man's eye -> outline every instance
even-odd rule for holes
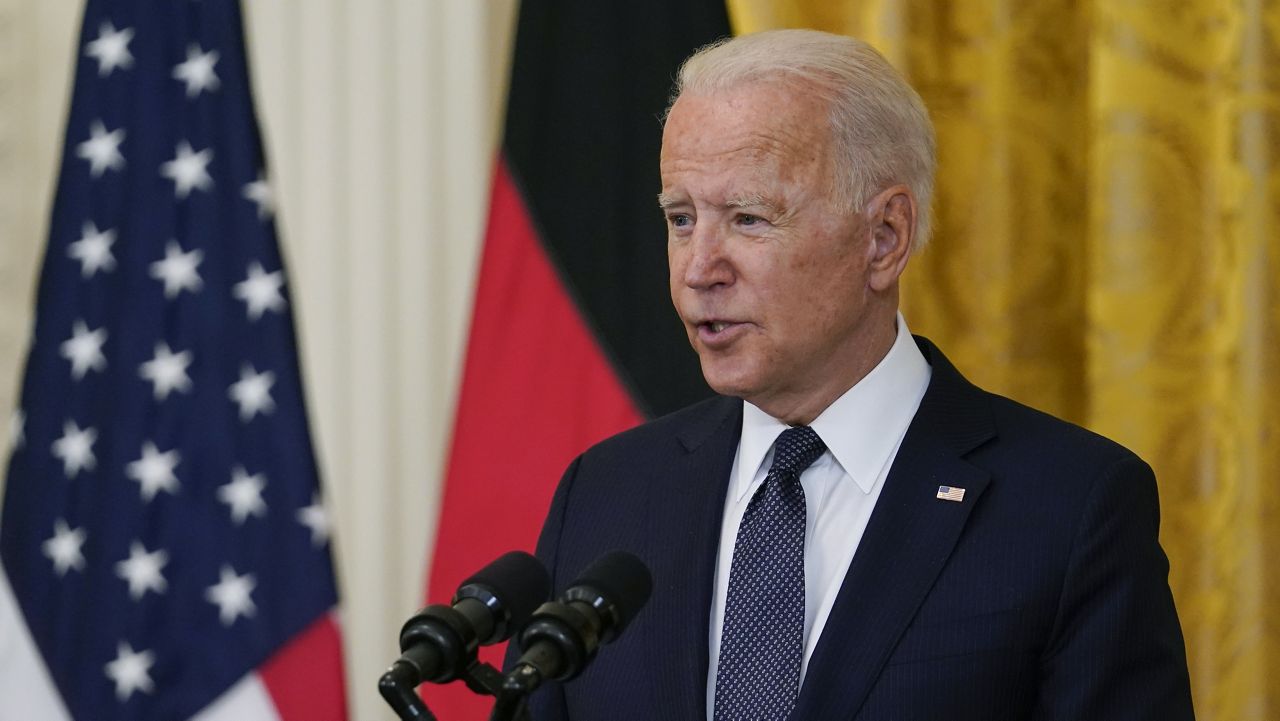
[[[741,225],[751,226],[763,224],[764,220],[758,216],[747,214],[738,215],[738,223]]]
[[[685,214],[673,214],[668,217],[668,222],[674,227],[686,227],[691,226],[693,222],[691,217]]]

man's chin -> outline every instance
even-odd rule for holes
[[[707,383],[717,394],[728,396],[749,399],[758,386],[757,378],[747,369],[736,367],[722,359],[709,360],[703,355],[701,361],[702,372]]]

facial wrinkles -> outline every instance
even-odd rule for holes
[[[827,159],[818,152],[826,143],[820,130],[802,121],[795,108],[784,109],[774,116],[765,106],[772,104],[760,102],[748,103],[737,97],[721,98],[695,97],[688,98],[682,113],[673,112],[667,127],[661,162],[664,190],[669,192],[684,182],[703,179],[724,178],[746,175],[746,182],[762,186],[758,189],[784,193],[807,182],[812,185],[814,164],[824,164]],[[730,199],[728,193],[745,192],[743,188],[716,187],[702,189],[706,195],[721,195],[710,200],[718,204]],[[704,132],[707,127],[722,129],[717,132]]]
[[[661,167],[664,184],[663,198],[693,211],[696,224],[728,224],[733,220],[737,206],[761,199],[760,215],[768,220],[768,229],[750,235],[757,239],[786,246],[804,239],[795,235],[805,225],[797,217],[814,215],[827,196],[814,182],[828,170],[829,159],[820,152],[826,145],[820,128],[800,122],[795,112],[782,111],[777,117],[758,112],[762,104],[734,103],[726,110],[725,103],[696,104],[681,109],[689,112],[672,114],[679,121],[668,126]],[[698,307],[701,315],[720,315],[729,299],[728,288],[713,287],[720,292],[698,292],[695,298],[686,295],[684,303]],[[792,256],[779,259],[794,272],[817,259]]]
[[[807,157],[784,140],[761,134],[754,135],[730,146],[698,148],[687,151],[678,147],[664,159],[662,174],[671,186],[678,187],[690,182],[711,181],[712,187],[700,188],[705,194],[722,196],[713,201],[719,204],[760,195],[775,204],[783,198],[772,197],[780,192],[784,194],[800,185],[809,167],[818,159],[811,155]],[[714,187],[719,179],[721,187]]]
[[[810,94],[766,83],[736,89],[724,95],[681,98],[668,120],[661,160],[664,199],[675,202],[682,223],[672,227],[670,251],[672,297],[713,389],[752,400],[777,417],[809,417],[829,401],[849,368],[856,366],[866,316],[869,225],[837,198],[836,166],[825,106]],[[729,322],[731,327],[705,328],[709,321]],[[743,215],[757,215],[763,222],[741,222]]]

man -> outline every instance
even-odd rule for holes
[[[912,338],[898,309],[898,278],[927,235],[934,160],[932,129],[920,99],[875,51],[856,40],[809,31],[777,31],[734,39],[699,51],[683,66],[663,133],[660,203],[668,221],[671,297],[716,398],[609,439],[574,460],[557,490],[537,549],[561,588],[603,551],[622,548],[641,556],[655,577],[652,599],[623,636],[574,681],[544,687],[531,704],[536,719],[1153,719],[1192,719],[1183,640],[1167,583],[1167,561],[1157,542],[1158,504],[1152,471],[1140,459],[1111,441],[973,387],[928,340]]]

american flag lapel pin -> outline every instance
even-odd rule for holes
[[[962,502],[965,494],[965,488],[946,486],[939,486],[937,491],[936,498],[942,500],[957,502]]]

